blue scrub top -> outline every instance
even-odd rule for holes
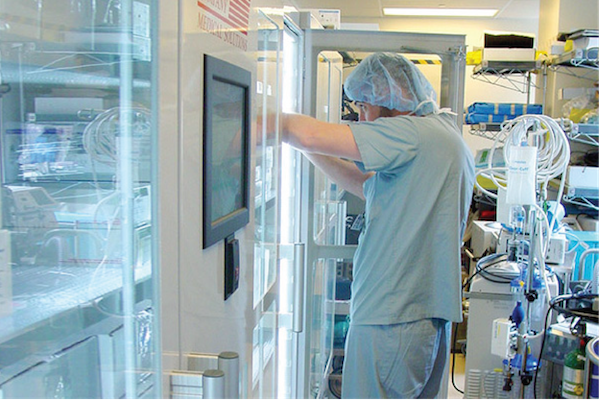
[[[366,201],[365,224],[354,259],[351,310],[351,324],[372,325],[384,325],[409,322],[425,318],[439,318],[455,322],[462,321],[460,251],[472,196],[475,177],[473,156],[461,136],[452,116],[442,113],[423,117],[401,116],[350,125],[362,158],[357,164],[363,171],[376,171],[375,175],[365,182],[363,188]]]

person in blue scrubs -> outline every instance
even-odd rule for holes
[[[286,114],[281,119],[283,140],[302,151],[314,164],[342,187],[366,200],[365,223],[354,259],[350,321],[346,344],[341,394],[345,398],[435,398],[440,391],[450,351],[450,323],[462,321],[460,252],[471,200],[475,176],[473,156],[465,143],[452,115],[437,110],[435,90],[415,65],[401,55],[390,53],[376,53],[364,59],[348,77],[345,83],[345,94],[360,107],[360,121],[352,124],[330,124],[304,115]]]

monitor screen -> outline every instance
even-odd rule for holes
[[[248,223],[249,219],[250,139],[250,109],[251,73],[245,69],[207,55],[205,56],[204,99],[203,193],[203,246],[206,248],[230,235]]]
[[[227,216],[243,207],[243,200],[242,185],[244,178],[244,172],[242,164],[243,158],[239,149],[242,149],[243,112],[245,104],[245,88],[218,81],[214,81],[215,96],[216,100],[212,106],[212,154],[211,167],[213,172],[212,205],[211,219],[213,222]]]

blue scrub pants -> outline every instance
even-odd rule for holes
[[[413,322],[390,325],[350,325],[346,340],[342,384],[342,398],[396,398],[400,399],[415,398],[435,398],[440,390],[441,384],[444,380],[445,368],[450,352],[451,322],[439,319],[424,319]]]

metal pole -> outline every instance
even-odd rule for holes
[[[224,372],[220,370],[207,370],[203,372],[202,382],[203,388],[203,394],[202,398],[207,399],[224,399],[225,385]]]
[[[224,372],[224,399],[239,399],[239,355],[235,352],[221,352],[218,357],[218,369]]]

